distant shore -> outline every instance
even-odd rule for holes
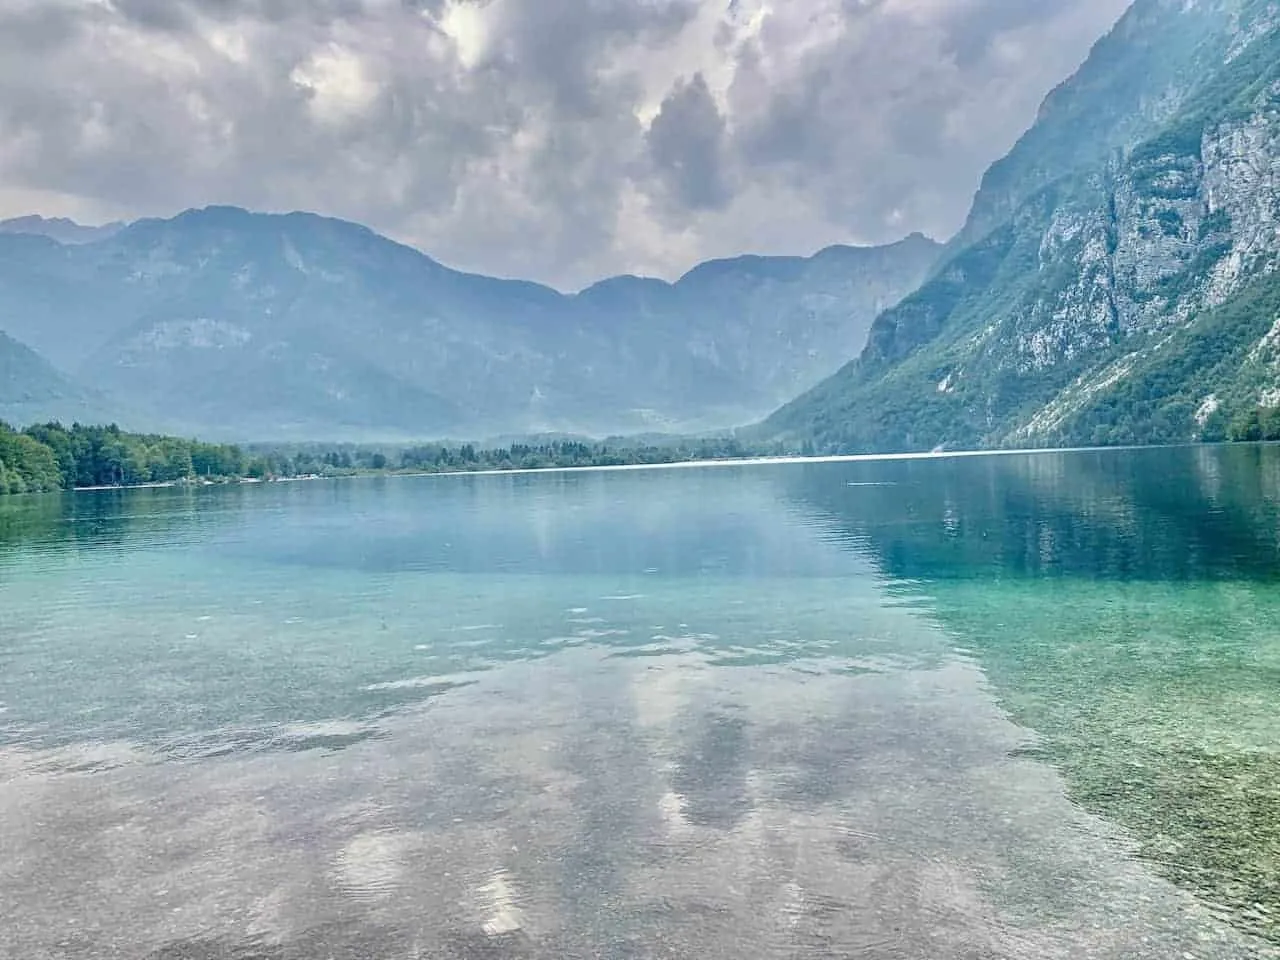
[[[359,477],[409,477],[622,471],[901,461],[1042,454],[1065,450],[1129,449],[1122,447],[1037,448],[921,451],[908,453],[816,454],[811,445],[779,441],[752,444],[732,437],[682,440],[668,444],[613,445],[622,441],[558,440],[540,444],[512,443],[506,447],[487,448],[468,443],[452,447],[437,442],[403,448],[347,443],[328,445],[322,443],[236,446],[182,438],[127,433],[114,426],[38,424],[19,432],[0,422],[0,495],[44,493],[57,491],[78,492],[269,483]]]
[[[808,456],[766,456],[737,458],[697,459],[663,462],[598,465],[490,468],[470,470],[354,470],[350,472],[264,478],[248,477],[217,480],[186,480],[135,484],[76,487],[72,492],[100,492],[104,491],[288,483],[292,482],[384,478],[415,478],[518,475],[553,473],[620,472],[782,465],[887,462],[954,459],[1137,449],[1150,449],[1150,447],[1126,447],[1031,448]]]
[[[183,487],[202,487],[239,484],[252,484],[269,482],[259,478],[230,478],[223,480],[183,480],[150,482],[131,484],[96,485],[73,487],[68,492],[98,492],[118,490],[161,489]],[[326,479],[323,477],[317,476],[309,479]],[[303,478],[279,478],[282,480]]]

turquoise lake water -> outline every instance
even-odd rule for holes
[[[1231,958],[1280,956],[1280,448],[1235,447],[492,476],[365,479],[0,499],[0,956],[302,960],[306,958]]]

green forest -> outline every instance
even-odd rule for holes
[[[568,440],[485,449],[473,444],[436,444],[397,448],[362,445],[224,445],[151,434],[128,433],[115,426],[43,424],[19,430],[0,422],[0,493],[35,493],[96,487],[308,477],[328,477],[387,472],[425,473],[678,463],[693,460],[738,459],[787,453],[781,446],[749,447],[731,439],[682,441],[660,444],[590,443]]]
[[[256,464],[238,447],[157,435],[128,433],[115,426],[87,426],[76,424],[68,428],[56,423],[32,426],[20,431],[0,422],[0,493],[29,493],[100,486],[120,486],[247,477]]]
[[[1243,442],[1280,441],[1280,408],[1259,408],[1252,409],[1232,422],[1228,430],[1228,436],[1231,441]]]
[[[33,493],[101,487],[347,476],[370,473],[429,473],[667,464],[708,460],[729,460],[813,453],[807,444],[800,452],[780,444],[753,445],[726,438],[641,443],[564,440],[486,448],[473,444],[432,444],[402,447],[349,444],[227,445],[152,434],[129,433],[116,426],[41,424],[18,430],[0,421],[0,494]],[[1231,423],[1229,439],[1248,442],[1280,440],[1280,409],[1257,409]]]

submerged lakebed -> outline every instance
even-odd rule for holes
[[[1280,651],[1280,449],[1247,446],[553,474],[403,478],[9,498],[0,517],[0,956],[185,958],[434,957],[1263,957],[1280,955],[1276,764]]]

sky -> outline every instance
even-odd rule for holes
[[[745,252],[806,254],[834,242],[882,244],[917,230],[943,240],[960,227],[982,173],[1031,124],[1043,95],[1071,73],[1123,11],[1128,0],[0,0],[0,218],[35,213],[90,222],[160,216],[218,202],[271,211],[306,210],[357,220],[463,270],[536,279],[569,290],[618,272],[675,277],[700,260]]]

